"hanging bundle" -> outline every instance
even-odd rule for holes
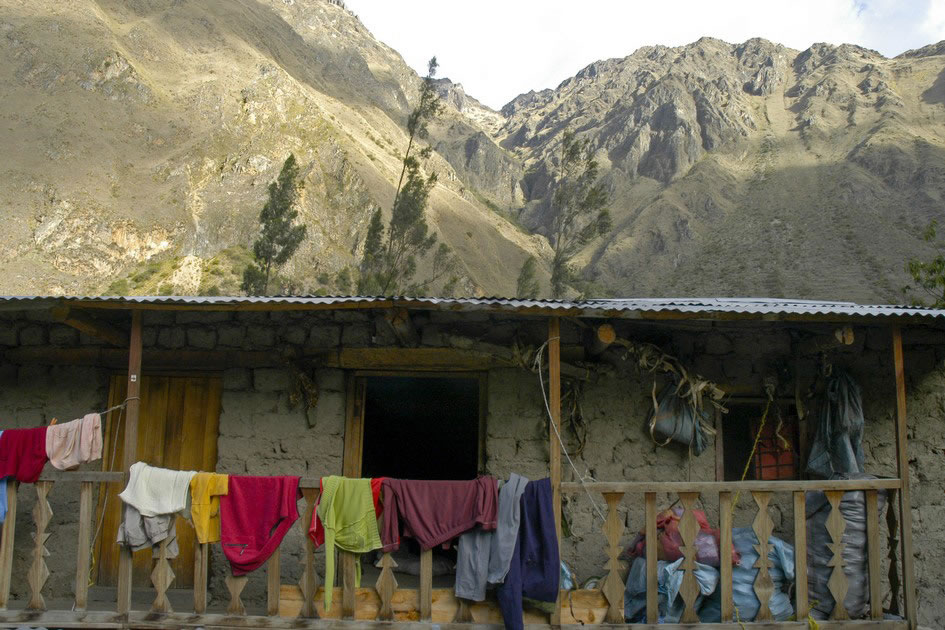
[[[708,445],[707,435],[714,435],[715,431],[709,424],[710,418],[705,410],[696,408],[691,399],[680,395],[680,383],[669,383],[657,397],[655,380],[652,391],[653,408],[648,419],[649,432],[654,443],[661,447],[673,442],[689,446],[693,455],[699,456]]]

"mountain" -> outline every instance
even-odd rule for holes
[[[889,302],[899,300],[906,258],[932,253],[920,235],[930,219],[945,215],[945,42],[889,58],[859,47],[817,44],[802,52],[758,39],[735,45],[706,38],[684,47],[644,47],[625,58],[596,61],[554,89],[521,94],[496,113],[447,78],[436,82],[447,109],[426,140],[435,149],[427,168],[440,174],[427,217],[432,227],[462,260],[460,293],[512,295],[518,270],[527,256],[538,257],[547,289],[549,202],[562,135],[569,128],[593,146],[612,199],[613,230],[584,249],[575,262],[592,289],[622,295],[760,295]],[[407,141],[404,125],[421,80],[394,50],[381,43],[337,0],[74,0],[65,4],[0,0],[0,204],[10,221],[0,240],[4,293],[231,293],[237,291],[269,183],[290,151],[300,160],[305,186],[299,209],[310,236],[283,271],[296,292],[339,292],[338,272],[357,264],[370,214],[390,207]]]

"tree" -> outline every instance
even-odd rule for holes
[[[533,299],[537,298],[540,290],[539,282],[536,276],[537,264],[536,260],[533,256],[529,256],[524,262],[521,268],[517,281],[516,297],[524,299]]]
[[[609,230],[611,226],[610,215],[605,206],[609,203],[609,195],[604,184],[598,181],[598,166],[587,139],[579,140],[571,130],[566,130],[563,135],[560,160],[557,170],[556,184],[551,203],[551,230],[550,241],[553,251],[551,286],[553,298],[561,298],[572,275],[570,263],[574,256],[586,245]]]
[[[435,57],[429,61],[428,72],[421,87],[419,101],[407,119],[408,143],[402,162],[402,169],[396,190],[389,224],[385,229],[379,207],[373,214],[366,234],[364,251],[359,269],[358,293],[364,294],[387,295],[394,293],[426,290],[434,281],[456,267],[455,260],[445,244],[441,244],[435,255],[433,276],[420,284],[412,282],[419,262],[436,244],[436,235],[430,232],[424,216],[429,196],[437,180],[435,172],[424,177],[421,164],[433,153],[429,146],[414,152],[416,142],[428,137],[428,124],[440,114],[442,106],[435,88],[434,79],[438,65]]]
[[[284,163],[277,179],[268,186],[269,197],[259,216],[260,234],[253,246],[254,260],[244,269],[242,288],[248,295],[268,295],[271,274],[290,259],[306,236],[307,228],[304,224],[294,225],[299,213],[294,207],[303,183],[299,178],[299,171],[294,155],[290,154]]]
[[[926,262],[913,258],[908,261],[906,268],[914,284],[905,286],[902,290],[904,294],[911,295],[911,303],[916,306],[924,306],[941,309],[945,307],[945,243],[937,242],[937,220],[932,220],[923,234],[923,238],[926,242],[933,243],[938,250],[938,254],[931,260]],[[920,288],[931,300],[930,302],[914,294]]]

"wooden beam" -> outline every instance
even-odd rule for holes
[[[128,358],[128,379],[125,415],[124,441],[122,454],[123,470],[127,472],[137,459],[138,423],[140,408],[142,353],[142,311],[133,309]],[[133,562],[133,553],[130,547],[121,546],[119,555],[117,610],[121,614],[128,613],[131,608]]]
[[[777,481],[709,482],[661,482],[657,481],[627,482],[565,482],[560,485],[563,493],[574,494],[586,491],[594,493],[667,493],[696,492],[709,495],[720,492],[770,492],[827,491],[889,490],[899,489],[900,479],[874,479]]]
[[[914,565],[910,481],[910,472],[908,446],[908,427],[906,403],[906,391],[901,328],[895,324],[892,328],[893,355],[896,389],[896,400],[897,404],[896,425],[897,469],[901,482],[899,497],[900,524],[901,530],[901,554],[903,569],[903,593],[906,617],[911,630],[917,628],[917,612]]]
[[[284,366],[287,360],[295,356],[269,351],[216,350],[161,350],[149,349],[143,351],[143,362],[152,370],[166,369],[181,370],[220,370],[232,367],[277,367]],[[18,365],[29,364],[54,365],[77,365],[119,368],[127,365],[127,350],[114,348],[94,347],[62,348],[25,346],[9,349],[2,353],[4,361]]]
[[[383,321],[388,325],[402,346],[413,347],[419,345],[420,337],[414,324],[411,319],[409,310],[401,307],[384,310],[382,317]]]
[[[550,476],[553,494],[553,500],[554,520],[558,545],[558,551],[560,556],[562,544],[561,515],[561,447],[559,440],[561,428],[561,401],[560,318],[553,317],[549,319],[548,336],[548,360],[550,425],[549,430]],[[561,598],[559,594],[551,618],[551,623],[555,625],[560,624],[561,614]]]
[[[608,347],[616,341],[617,335],[614,327],[608,323],[603,323],[601,325],[588,329],[588,339],[587,350],[589,355],[593,357],[598,356],[604,352]]]
[[[798,354],[804,356],[814,355],[829,350],[839,347],[852,345],[855,339],[853,327],[848,325],[834,329],[830,335],[820,335],[812,337],[802,341],[798,345]]]
[[[128,334],[119,330],[111,325],[98,319],[84,311],[63,306],[51,308],[53,318],[82,332],[111,344],[120,348],[127,348],[129,341]]]

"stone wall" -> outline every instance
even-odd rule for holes
[[[341,473],[344,437],[345,371],[320,368],[311,372],[319,388],[319,402],[311,414],[289,404],[289,372],[281,368],[233,368],[224,370],[217,471],[238,474],[294,474],[314,477]],[[626,365],[615,374],[586,385],[581,399],[588,432],[584,450],[578,455],[576,437],[566,426],[562,436],[576,468],[563,461],[564,480],[712,480],[716,474],[712,444],[702,456],[690,458],[685,447],[655,447],[645,427],[655,377]],[[916,560],[921,622],[936,627],[945,625],[945,553],[937,543],[945,533],[945,481],[939,461],[945,451],[942,423],[945,412],[945,352],[938,334],[907,330],[906,343]],[[144,346],[164,350],[236,350],[309,353],[336,347],[395,346],[394,336],[365,311],[337,311],[333,313],[146,313]],[[666,349],[706,377],[760,396],[764,376],[784,371],[791,349],[791,327],[748,322],[695,330],[617,323],[621,337],[649,340]],[[500,478],[514,471],[536,479],[548,474],[547,418],[537,375],[523,368],[503,368],[489,372],[485,469]],[[106,406],[109,369],[89,367],[0,363],[0,416],[3,426],[38,426],[56,415],[63,421]],[[830,354],[833,364],[849,367],[863,387],[867,426],[865,442],[869,472],[895,476],[894,387],[888,330],[857,327],[855,345]],[[508,348],[515,342],[536,347],[548,336],[544,319],[490,317],[480,313],[457,314],[433,312],[414,314],[424,345],[462,347],[464,338]],[[605,557],[601,522],[586,494],[567,497],[564,508],[570,534],[564,545],[564,557],[581,580],[602,574]],[[74,576],[77,490],[60,483],[50,496],[54,514],[50,544],[67,551],[50,556],[51,577],[46,591],[53,597],[71,597]],[[82,347],[99,343],[51,320],[43,314],[7,314],[0,324],[0,347]],[[17,519],[16,574],[25,575],[30,547],[32,491],[23,486]],[[296,583],[300,574],[301,532],[294,527],[282,547],[283,583]],[[623,545],[643,526],[642,497],[627,496],[621,508],[626,527]],[[791,497],[779,497],[772,510],[779,536],[792,540]],[[211,563],[211,597],[225,599],[225,560],[217,547]],[[263,601],[265,571],[252,576],[244,594],[250,603]],[[749,525],[754,512],[750,497],[742,496],[736,515],[736,525]],[[564,346],[578,345],[583,331],[566,320],[561,328]],[[800,363],[805,391],[818,366],[810,359]],[[717,504],[709,497],[703,503],[711,521],[718,523]],[[25,580],[14,580],[14,597],[26,597]],[[782,394],[793,393],[793,384],[784,382]],[[673,497],[659,497],[660,507],[668,506]],[[602,498],[593,496],[597,508],[604,509]],[[316,554],[320,573],[322,554]]]

